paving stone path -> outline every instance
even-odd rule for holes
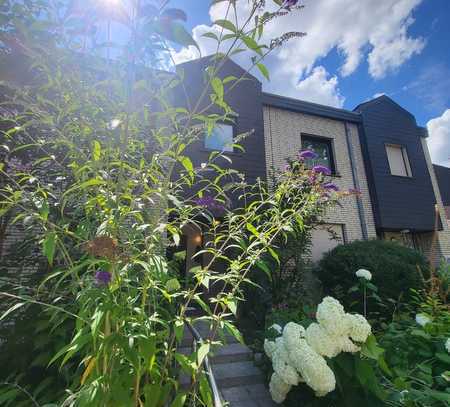
[[[262,372],[254,363],[253,352],[245,345],[238,343],[234,336],[226,335],[226,344],[216,350],[211,352],[209,356],[213,373],[218,387],[224,402],[227,402],[230,407],[272,407],[277,406],[272,400],[269,392],[264,383],[264,376]],[[192,344],[192,335],[186,332],[183,342],[184,347],[186,353],[190,353],[190,341]],[[208,338],[210,333],[207,326],[200,325],[195,327],[204,339]]]

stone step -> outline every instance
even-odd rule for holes
[[[253,353],[248,347],[239,343],[233,343],[227,345],[221,346],[217,346],[216,349],[213,348],[208,355],[209,359],[212,364],[228,363],[252,360]],[[191,345],[186,347],[178,348],[177,351],[187,356],[192,354],[192,349]]]
[[[231,363],[235,362],[248,361],[252,360],[253,353],[248,347],[239,343],[231,343],[224,346],[220,347],[216,350],[213,350],[210,359],[213,365],[214,364]]]
[[[228,402],[231,407],[274,407],[278,405],[273,401],[268,390],[264,384],[256,384],[252,385],[246,385],[228,388],[221,391],[224,400]]]
[[[239,362],[214,364],[212,366],[213,373],[218,386],[221,390],[227,388],[245,385],[259,384],[264,382],[264,378],[262,372],[254,365],[252,361],[243,361]]]

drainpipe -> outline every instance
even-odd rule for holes
[[[355,157],[351,142],[349,125],[346,121],[344,124],[345,128],[346,141],[351,165],[352,173],[353,185],[356,190],[360,191],[360,187]],[[365,218],[365,214],[364,209],[360,195],[357,195],[356,198],[358,211],[359,215],[362,234],[364,240],[368,240],[368,235],[367,226]]]

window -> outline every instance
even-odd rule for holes
[[[228,152],[233,152],[233,126],[224,124],[217,124],[210,135],[206,134],[205,136],[204,147],[210,150],[216,150]]]
[[[326,167],[330,169],[332,173],[335,173],[335,165],[333,153],[332,142],[331,140],[325,138],[306,135],[302,135],[302,150],[310,150],[316,153],[317,157],[313,159],[307,159],[307,165],[310,166],[321,165]]]
[[[408,177],[412,177],[410,165],[407,153],[406,148],[399,145],[386,144],[386,149],[391,175]]]

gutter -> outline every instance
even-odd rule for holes
[[[352,172],[353,185],[356,190],[361,191],[359,181],[355,157],[351,142],[350,134],[350,130],[348,122],[345,122],[344,125],[345,129],[346,141],[350,160]],[[366,221],[364,208],[362,202],[361,196],[357,194],[356,198],[358,211],[359,215],[362,234],[364,240],[368,240],[368,233]]]

